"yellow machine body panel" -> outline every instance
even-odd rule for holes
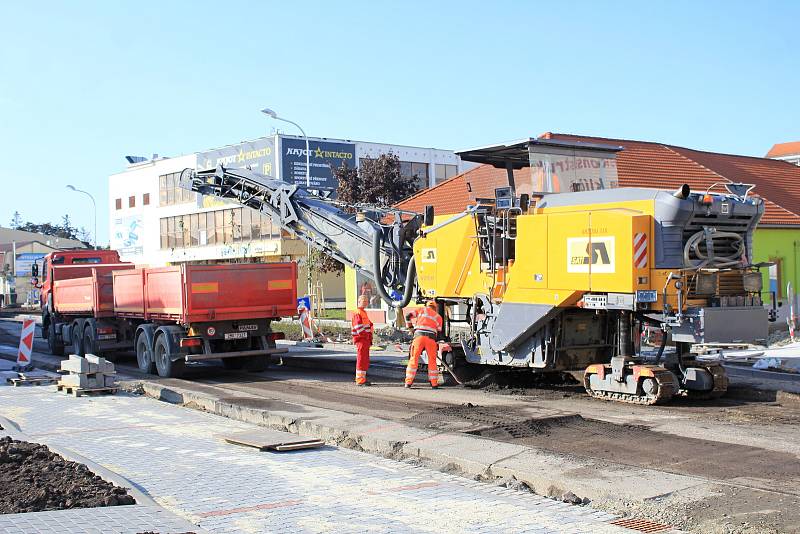
[[[515,258],[493,272],[487,265],[481,265],[475,215],[464,217],[422,236],[414,244],[418,282],[425,297],[468,297],[478,294],[491,295],[494,300],[546,304],[558,306],[575,304],[586,291],[630,293],[651,288],[652,242],[651,238],[652,215],[645,210],[648,203],[639,201],[612,207],[573,206],[569,209],[540,210],[536,213],[516,216]],[[639,256],[635,256],[634,241],[642,233],[644,237],[644,259],[640,240]],[[450,217],[442,216],[435,219],[434,226],[447,221]]]

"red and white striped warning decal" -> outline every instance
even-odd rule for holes
[[[28,366],[31,362],[31,358],[32,346],[35,329],[35,322],[31,319],[24,319],[21,334],[20,342],[17,359],[17,365],[21,367]]]
[[[634,266],[637,268],[643,268],[647,267],[648,261],[648,239],[646,233],[636,233],[633,240],[633,250]]]
[[[302,331],[303,339],[308,340],[315,338],[312,330],[311,317],[309,312],[302,303],[298,308],[298,312]]]

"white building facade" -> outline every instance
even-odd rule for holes
[[[306,254],[306,246],[273,224],[270,217],[233,203],[183,190],[177,185],[180,172],[186,168],[208,169],[220,163],[230,167],[248,168],[304,187],[306,182],[305,138],[278,134],[276,135],[174,158],[159,158],[130,164],[127,169],[109,177],[110,246],[119,251],[123,260],[142,265],[157,266],[185,262],[219,263],[224,262],[271,262],[299,260],[299,290],[305,287],[306,276],[302,261]],[[309,138],[312,188],[335,192],[336,185],[332,167],[344,164],[354,168],[360,161],[391,152],[400,158],[402,175],[417,177],[420,188],[427,188],[471,168],[472,164],[462,162],[452,151],[435,149],[325,138]],[[322,275],[325,300],[344,303],[344,278],[336,275]]]

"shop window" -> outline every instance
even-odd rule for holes
[[[180,173],[175,172],[159,176],[159,205],[163,206],[194,202],[196,201],[196,193],[179,187],[179,183]]]
[[[458,171],[457,165],[441,164],[435,164],[435,182],[436,184],[440,183],[457,175]]]
[[[774,263],[774,265],[769,266],[768,270],[769,276],[769,289],[770,293],[775,293],[777,299],[781,299],[784,295],[784,291],[782,285],[782,258],[770,258],[769,261]]]

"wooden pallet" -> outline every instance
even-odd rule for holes
[[[62,391],[66,394],[71,394],[78,397],[85,395],[115,394],[119,388],[117,387],[89,388],[82,388],[60,384],[57,384],[57,389],[60,393]]]
[[[48,385],[56,383],[58,379],[54,377],[21,377],[19,378],[8,378],[7,382],[11,384],[15,387],[24,386],[29,386]]]

